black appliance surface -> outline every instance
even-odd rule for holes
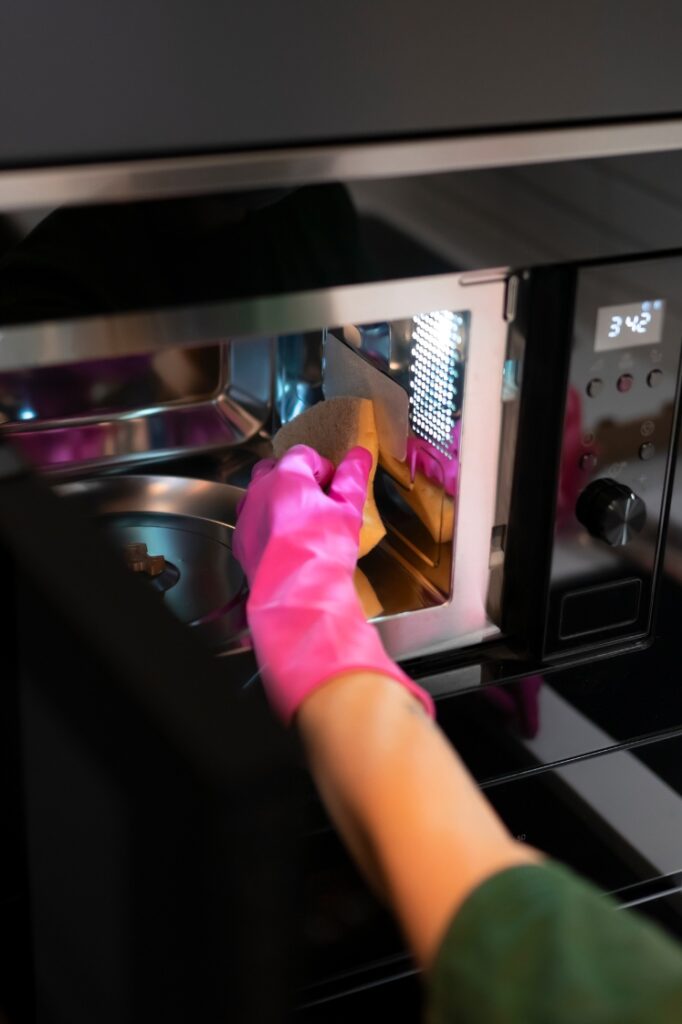
[[[432,134],[496,127],[658,116],[682,110],[677,43],[682,26],[679,6],[666,0],[645,6],[608,1],[592,5],[527,1],[520,9],[500,2],[484,7],[436,0],[420,5],[350,2],[330,8],[310,0],[283,5],[269,0],[242,5],[223,4],[191,10],[179,0],[169,0],[161,6],[124,0],[106,13],[82,0],[56,6],[45,0],[7,6],[0,45],[0,165],[9,166],[177,154],[288,144]]]
[[[432,174],[358,182],[342,182],[144,202],[27,210],[25,219],[5,218],[6,240],[0,238],[0,323],[9,324],[226,301],[346,285],[496,267],[535,267],[642,256],[679,250],[682,237],[682,152],[469,172]]]

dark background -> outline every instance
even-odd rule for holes
[[[597,3],[531,0],[477,4],[437,0],[426,3],[350,0],[338,5],[311,0],[251,0],[249,4],[211,0],[192,5],[180,0],[61,0],[9,0],[0,17],[0,166],[225,150],[231,148],[446,133],[485,128],[669,115],[682,111],[682,77],[679,73],[679,41],[682,34],[682,8],[671,0],[646,3],[601,0]]]

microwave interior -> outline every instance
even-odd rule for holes
[[[326,403],[327,437],[348,405],[368,416],[377,465],[373,486],[380,540],[360,558],[355,583],[366,614],[377,623],[390,654],[404,658],[477,643],[500,632],[488,611],[490,573],[496,554],[494,519],[498,495],[501,413],[503,403],[506,327],[502,314],[503,282],[498,279],[482,288],[470,287],[477,300],[369,322],[358,320],[275,334],[166,345],[155,351],[1,371],[0,408],[8,431],[29,459],[50,477],[65,499],[78,499],[99,519],[131,567],[180,619],[200,632],[217,654],[226,655],[247,645],[244,577],[230,550],[237,508],[256,460],[273,454],[273,437],[313,442],[320,409],[313,413],[312,426],[301,428],[315,406]],[[52,325],[53,331],[83,332],[87,344],[88,320]],[[166,323],[187,324],[186,312],[165,312]],[[457,300],[461,282],[450,279],[449,297]],[[153,313],[140,317],[150,334]]]

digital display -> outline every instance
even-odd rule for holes
[[[661,299],[654,299],[635,303],[603,307],[598,309],[595,339],[595,351],[610,351],[640,345],[655,344],[661,340],[665,308],[665,301]]]

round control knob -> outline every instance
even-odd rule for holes
[[[646,507],[644,501],[633,492],[629,487],[609,478],[600,478],[590,483],[579,496],[576,508],[576,517],[587,529],[591,535],[613,546],[621,546],[627,544],[644,526],[646,518]]]

